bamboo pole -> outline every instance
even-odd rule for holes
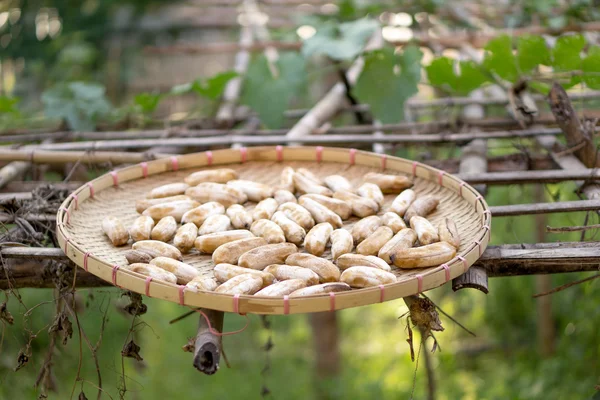
[[[239,38],[240,49],[237,53],[235,58],[234,69],[238,76],[230,80],[224,89],[222,101],[215,118],[218,124],[222,126],[231,126],[234,121],[235,108],[236,108],[242,88],[243,76],[246,73],[250,59],[250,52],[242,46],[252,45],[253,41],[252,30],[246,26],[241,26],[240,31],[240,40]]]
[[[337,82],[325,96],[302,117],[290,130],[287,134],[287,138],[292,139],[300,139],[309,135],[316,129],[332,118],[343,106],[346,99],[346,85],[342,82]],[[364,58],[358,57],[346,72],[346,80],[350,85],[354,85],[363,68],[364,62]],[[369,50],[373,48],[381,47],[381,32],[377,31],[365,46],[365,51]]]
[[[485,268],[489,277],[500,277],[524,275],[596,271],[600,263],[599,242],[561,242],[555,243],[521,244],[507,244],[499,246],[489,246],[474,266]],[[43,269],[40,263],[45,260],[68,261],[62,250],[58,248],[1,247],[0,254],[6,260],[15,259],[7,264],[7,272],[13,288],[33,287],[42,288],[49,288],[54,287],[52,282],[43,277]],[[77,269],[76,287],[87,287],[111,286],[111,284],[81,269]],[[9,285],[4,274],[0,278],[0,290],[8,289]]]
[[[500,131],[457,133],[446,133],[422,135],[388,134],[383,137],[377,137],[372,134],[352,134],[342,135],[330,134],[318,136],[287,137],[248,135],[235,135],[215,137],[195,138],[175,138],[127,140],[111,140],[87,142],[73,142],[55,143],[36,147],[45,150],[83,150],[92,151],[148,148],[152,146],[163,146],[202,147],[231,145],[237,143],[248,145],[271,145],[291,143],[300,143],[308,145],[343,144],[372,144],[373,142],[388,143],[439,144],[471,141],[477,139],[503,139],[522,138],[563,134],[559,128],[539,128],[511,131]],[[372,125],[364,127],[369,133],[373,131]],[[6,146],[0,147],[0,151],[7,150]]]

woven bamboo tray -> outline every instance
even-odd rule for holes
[[[91,273],[119,287],[185,305],[239,313],[274,314],[290,314],[329,311],[377,303],[416,294],[437,287],[462,274],[479,258],[489,242],[491,215],[485,200],[469,185],[457,178],[442,171],[420,163],[394,157],[349,149],[314,147],[285,147],[277,146],[219,150],[191,154],[145,162],[108,173],[77,189],[62,205],[57,215],[57,234],[60,245],[71,260]],[[118,217],[128,226],[138,215],[135,210],[135,201],[144,197],[149,190],[163,184],[182,181],[185,176],[200,169],[219,168],[225,166],[237,170],[241,178],[274,185],[279,182],[280,173],[284,166],[308,168],[319,177],[335,174],[343,175],[358,187],[366,173],[373,171],[383,171],[388,174],[403,174],[414,177],[414,189],[418,195],[433,194],[441,199],[438,209],[427,217],[435,225],[445,217],[453,217],[463,241],[455,259],[442,266],[408,270],[391,267],[398,278],[397,283],[376,287],[324,295],[276,298],[249,296],[236,296],[191,290],[182,286],[153,280],[119,267],[127,264],[124,254],[131,246],[114,247],[101,230],[101,220],[109,214]],[[210,255],[201,255],[193,251],[184,256],[184,261],[196,267],[203,275],[212,276],[213,263]],[[387,210],[396,195],[387,195],[382,210]],[[350,228],[358,219],[344,220],[344,228]],[[322,256],[330,259],[329,251]]]

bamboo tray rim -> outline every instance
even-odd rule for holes
[[[288,314],[330,311],[387,301],[416,294],[435,288],[464,273],[477,261],[489,243],[491,230],[491,213],[485,199],[471,186],[457,177],[422,163],[388,155],[343,148],[292,146],[264,146],[257,147],[208,151],[175,156],[144,162],[109,172],[83,185],[68,196],[57,212],[57,238],[60,246],[68,257],[77,265],[120,288],[192,307],[200,307],[235,313],[276,314]],[[249,162],[247,161],[282,162],[288,161],[333,162],[348,165],[360,165],[399,172],[433,182],[457,194],[469,204],[483,220],[476,239],[450,261],[436,268],[432,268],[396,283],[344,292],[296,297],[285,296],[281,298],[241,295],[232,295],[200,291],[177,285],[159,281],[153,281],[145,276],[108,263],[81,248],[70,240],[67,229],[72,213],[77,211],[79,204],[92,198],[99,192],[110,187],[118,187],[120,183],[144,178],[153,175],[185,169]]]

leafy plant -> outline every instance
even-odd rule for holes
[[[140,111],[144,114],[150,115],[154,112],[164,97],[164,95],[159,93],[140,93],[134,96],[134,106]]]
[[[407,46],[401,55],[395,54],[393,49],[386,48],[368,53],[364,56],[365,62],[363,70],[354,87],[353,94],[361,101],[369,105],[373,115],[383,123],[391,123],[403,120],[403,106],[405,101],[418,91],[417,85],[421,77],[421,64],[422,53],[417,46]]]
[[[219,73],[209,78],[201,78],[197,79],[192,82],[173,87],[170,93],[173,95],[178,95],[193,92],[200,96],[213,100],[218,99],[222,94],[228,82],[232,79],[239,75],[233,71],[227,71],[225,72]]]
[[[271,71],[268,61],[263,54],[254,58],[249,67],[245,78],[241,101],[257,112],[262,122],[269,128],[277,128],[282,126],[284,121],[284,112],[288,107],[291,100],[305,86],[306,78],[305,62],[303,57],[295,53],[282,53],[274,66],[277,72],[275,77]]]
[[[326,55],[334,60],[351,60],[361,53],[366,42],[373,33],[378,28],[378,23],[371,19],[364,18],[355,21],[338,24],[330,21],[322,24],[316,27],[317,31],[313,36],[303,42],[302,54],[307,57],[316,54],[321,54]]]
[[[489,81],[489,78],[484,72],[482,68],[473,61],[456,61],[446,57],[441,57],[434,60],[430,65],[425,68],[429,81],[433,85],[438,86],[448,91],[464,95],[481,86],[485,83]]]
[[[105,96],[105,90],[104,86],[96,83],[76,82],[72,82],[57,85],[47,90],[42,93],[42,101],[45,107],[44,111],[47,116],[53,118],[64,119],[72,130],[81,131],[94,130],[97,122],[101,117],[105,116],[110,112],[112,107]]]
[[[18,97],[0,96],[0,114],[10,114],[13,116],[20,116],[20,112],[17,106],[20,100]]]

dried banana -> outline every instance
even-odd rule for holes
[[[168,197],[152,199],[144,199],[136,201],[136,212],[141,214],[148,208],[154,205],[166,203],[183,200],[193,200],[189,196],[183,195],[178,195],[176,196]]]
[[[240,239],[226,243],[218,247],[212,254],[212,259],[215,264],[237,264],[240,256],[244,253],[254,248],[268,244],[264,238],[260,237],[249,237],[251,238]]]
[[[267,266],[273,264],[282,264],[292,254],[297,252],[297,246],[291,243],[278,243],[276,244],[269,244],[252,249],[242,254],[239,258],[238,265],[245,268],[249,268],[257,270],[262,270]]]
[[[170,216],[174,217],[177,222],[181,221],[184,214],[200,205],[201,204],[194,200],[179,200],[175,201],[166,203],[162,203],[151,206],[144,211],[143,211],[142,215],[151,217],[156,221],[158,221],[165,217]]]
[[[231,230],[232,228],[231,222],[228,216],[224,215],[211,215],[206,219],[198,231],[198,235],[203,235]]]
[[[112,216],[108,216],[103,219],[102,224],[102,229],[114,246],[121,246],[127,244],[129,237],[129,235],[122,223],[118,218]]]
[[[241,274],[243,275],[238,275],[230,279],[216,288],[215,291],[217,293],[221,293],[233,295],[252,295],[261,290],[263,284],[263,280],[259,277],[255,276],[251,274]]]
[[[186,183],[178,182],[180,183],[173,183],[160,186],[153,189],[145,196],[149,199],[161,198],[170,197],[178,195],[181,195],[191,186]]]
[[[266,287],[255,293],[255,296],[276,297],[287,295],[302,288],[306,287],[306,283],[301,279],[292,279],[288,280],[282,281]]]
[[[332,232],[330,237],[331,243],[331,252],[333,260],[337,260],[340,256],[344,254],[351,253],[354,247],[353,240],[352,236],[350,232],[344,229],[337,229]]]
[[[274,198],[279,204],[283,204],[289,202],[293,203],[297,203],[297,200],[292,191],[291,191],[280,189],[281,190],[276,190],[274,194]]]
[[[227,208],[226,215],[230,218],[232,226],[236,229],[249,229],[253,221],[252,215],[244,208],[244,206],[238,204],[234,204]]]
[[[258,220],[253,223],[250,229],[251,232],[256,236],[264,238],[268,244],[283,243],[286,241],[285,235],[283,229],[276,223],[270,220],[262,219],[263,220]]]
[[[258,202],[262,200],[273,196],[273,189],[269,186],[264,184],[251,181],[247,180],[233,180],[231,181],[227,182],[227,186],[235,188],[243,192],[247,197],[249,201]]]
[[[449,218],[445,218],[438,226],[438,233],[440,241],[443,241],[449,243],[457,249],[460,247],[461,241],[459,233],[457,228],[453,220]]]
[[[155,223],[151,217],[147,216],[140,216],[134,220],[129,230],[129,234],[134,242],[142,240],[146,240],[150,239],[150,236]]]
[[[305,249],[310,253],[317,256],[321,256],[324,252],[332,234],[334,230],[331,224],[327,223],[319,223],[312,228],[306,236],[304,243]]]
[[[399,194],[393,201],[390,207],[390,211],[395,213],[402,217],[403,217],[410,206],[416,199],[416,193],[411,189],[406,189]]]
[[[343,190],[352,192],[353,190],[352,184],[344,177],[339,175],[331,175],[324,178],[324,184],[328,187],[334,192]]]
[[[212,254],[219,246],[237,240],[254,237],[254,236],[249,230],[232,230],[230,231],[214,233],[197,237],[194,243],[195,248],[202,253]]]
[[[308,198],[313,200],[316,202],[321,204],[338,215],[342,220],[346,220],[350,217],[352,213],[352,209],[351,205],[342,200],[336,199],[334,198],[316,194],[307,194],[300,197],[303,198]]]
[[[391,262],[396,266],[402,268],[417,268],[437,266],[450,260],[455,256],[456,250],[452,245],[446,242],[437,242],[428,245],[405,249],[399,249],[393,252],[390,257]]]
[[[198,270],[192,266],[168,257],[158,257],[153,259],[150,263],[151,264],[170,272],[174,274],[177,278],[177,284],[186,284],[201,273]]]
[[[275,199],[271,198],[267,198],[260,201],[256,206],[252,212],[252,217],[254,221],[262,219],[270,219],[277,210],[279,206],[279,204]]]
[[[385,226],[380,226],[377,230],[370,235],[357,246],[357,253],[364,255],[377,255],[380,249],[394,236],[393,231],[389,227]]]
[[[133,263],[124,267],[124,268],[133,272],[141,274],[150,277],[154,280],[158,280],[174,284],[177,282],[177,277],[172,273],[155,266],[148,263]]]
[[[160,241],[165,242],[169,242],[174,236],[177,230],[178,226],[177,222],[174,217],[168,216],[161,219],[154,227],[151,232],[151,239]]]
[[[193,246],[196,238],[198,234],[198,229],[194,223],[187,223],[179,227],[173,239],[173,245],[179,249],[183,253],[187,253]]]
[[[389,265],[385,262],[379,258],[375,256],[368,256],[357,254],[344,254],[337,259],[337,265],[340,270],[345,270],[351,267],[360,266],[380,269],[386,271],[390,271],[391,269]]]
[[[300,206],[301,205],[310,212],[316,222],[319,223],[327,222],[331,224],[334,228],[342,228],[342,221],[339,215],[332,211],[330,209],[314,200],[304,196],[299,199]]]
[[[302,194],[312,193],[315,194],[319,194],[327,196],[331,196],[333,193],[331,190],[317,183],[303,175],[302,175],[297,172],[293,175],[294,186],[295,184],[296,191]]]
[[[425,217],[436,209],[439,203],[439,199],[433,196],[424,196],[416,199],[409,207],[404,215],[405,222],[409,223],[411,218],[414,216],[418,216]]]
[[[404,229],[400,231],[389,241],[381,248],[378,254],[378,257],[386,262],[386,263],[391,264],[390,256],[396,251],[400,249],[407,249],[413,247],[417,239],[416,233],[411,229]]]
[[[292,193],[295,191],[294,181],[293,180],[293,176],[295,172],[293,168],[289,167],[284,167],[281,173],[280,180],[280,184],[277,188],[288,191]]]
[[[362,197],[368,198],[376,202],[379,206],[379,207],[383,206],[385,200],[384,195],[381,190],[376,184],[367,182],[361,185],[357,190],[357,194]]]
[[[203,182],[196,186],[186,190],[185,194],[189,196],[200,203],[215,202],[221,203],[223,206],[228,207],[234,204],[244,204],[248,199],[247,195],[243,192],[233,187],[224,184],[208,182]]]
[[[289,203],[284,203],[279,206],[278,211],[282,211],[286,216],[306,230],[310,230],[315,224],[315,222],[311,214],[307,209],[300,205],[294,202],[287,202]]]
[[[271,220],[281,227],[284,233],[285,237],[287,241],[294,244],[298,246],[302,245],[306,236],[306,231],[299,225],[291,219],[286,216],[282,211],[278,211],[272,216]]]
[[[310,254],[302,253],[296,253],[289,255],[285,261],[286,265],[293,265],[307,268],[315,272],[319,277],[319,282],[321,283],[338,281],[340,276],[340,272],[336,265],[325,259]]]
[[[182,256],[181,252],[176,247],[166,243],[160,241],[152,240],[145,240],[136,242],[132,245],[132,249],[141,251],[150,254],[153,258],[158,257],[167,257],[172,258],[176,260],[181,260]]]
[[[214,291],[218,287],[218,283],[214,278],[205,276],[197,276],[187,283],[186,287],[197,290],[206,291]]]
[[[307,286],[319,284],[319,277],[316,273],[309,269],[301,267],[282,264],[273,264],[266,267],[263,271],[267,273],[272,274],[278,281],[282,281],[292,279],[300,279],[304,281]]]
[[[353,214],[360,218],[366,217],[377,213],[379,209],[379,205],[373,200],[369,198],[362,197],[348,191],[338,191],[334,193],[333,197],[340,200],[345,201],[351,205]]]
[[[393,212],[386,212],[381,216],[381,220],[383,225],[389,227],[392,231],[395,234],[401,230],[407,228],[407,227],[403,219]]]
[[[191,186],[195,186],[199,184],[204,182],[221,183],[225,183],[231,180],[237,179],[238,176],[236,171],[226,168],[222,168],[220,169],[204,170],[192,173],[184,179],[185,183],[189,184]]]
[[[266,287],[274,282],[275,278],[271,273],[240,267],[239,266],[226,263],[218,263],[214,268],[213,273],[216,280],[220,283],[226,282],[236,276],[244,274],[250,274],[254,276],[259,277],[262,281],[262,287]]]
[[[152,260],[153,256],[143,251],[137,250],[130,250],[124,253],[124,255],[129,265],[130,264],[135,264],[139,263],[144,264],[148,264]]]
[[[355,223],[351,230],[351,232],[355,245],[357,245],[364,240],[382,225],[381,217],[375,216],[371,216],[364,218]]]
[[[426,218],[418,216],[413,216],[410,220],[410,225],[412,229],[416,232],[418,239],[421,245],[425,245],[440,241],[437,230]]]
[[[297,173],[305,177],[311,181],[318,185],[323,185],[323,180],[318,177],[313,173],[309,170],[305,168],[297,168]]]
[[[340,280],[345,283],[354,288],[363,288],[389,284],[396,282],[396,276],[390,272],[379,269],[361,266],[347,268],[341,275]]]
[[[410,187],[414,184],[411,179],[405,176],[399,175],[389,175],[371,172],[372,173],[367,173],[364,177],[365,182],[376,184],[381,189],[383,193],[399,193],[403,190]]]
[[[215,201],[211,201],[194,208],[184,214],[181,219],[181,223],[194,223],[198,227],[202,226],[208,217],[215,215],[221,215],[225,213],[225,207],[221,204]]]
[[[289,297],[308,296],[314,295],[325,294],[335,292],[339,292],[348,291],[352,289],[348,284],[341,282],[329,282],[327,283],[311,286],[297,290],[291,293]]]

